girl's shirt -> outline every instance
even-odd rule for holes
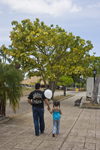
[[[56,120],[60,119],[61,118],[60,109],[57,110],[59,111],[55,111],[55,109],[53,109],[53,119]]]

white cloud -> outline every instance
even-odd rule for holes
[[[92,5],[88,5],[88,8],[100,8],[100,2],[97,3]]]
[[[0,14],[2,14],[2,11],[0,9]]]
[[[60,16],[66,12],[73,13],[78,12],[82,9],[79,6],[72,3],[72,0],[4,0],[2,1],[1,2],[1,3],[6,4],[10,7],[10,9],[15,11],[24,13],[37,14],[49,14],[55,16]]]
[[[80,7],[77,8],[77,6],[75,4],[72,9],[69,11],[73,13],[76,12],[78,12],[82,10],[82,8]]]

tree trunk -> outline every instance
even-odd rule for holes
[[[49,88],[52,92],[52,98],[51,98],[52,100],[54,96],[53,87],[53,83],[50,79],[49,84]]]
[[[66,95],[66,86],[63,86],[64,94],[65,97]]]
[[[45,87],[47,90],[47,84],[45,79],[42,73],[42,78],[44,82]]]
[[[53,100],[55,89],[56,91],[57,81],[58,83],[58,79],[57,77],[56,81],[49,81],[49,88],[52,92],[52,98]]]
[[[100,81],[100,75],[96,78],[95,83],[92,94],[91,101],[93,103],[99,103],[97,102],[98,90],[100,90],[99,87]]]
[[[5,100],[6,99],[2,98],[0,100],[0,116],[6,116],[6,111]]]

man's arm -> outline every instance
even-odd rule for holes
[[[29,99],[27,100],[30,105],[32,105],[31,100]]]
[[[51,113],[52,114],[53,113],[53,109],[48,111]]]
[[[48,99],[46,99],[44,100],[47,106],[48,106],[48,110],[50,110],[50,107]]]

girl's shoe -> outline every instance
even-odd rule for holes
[[[55,137],[55,134],[52,134],[53,137]]]

